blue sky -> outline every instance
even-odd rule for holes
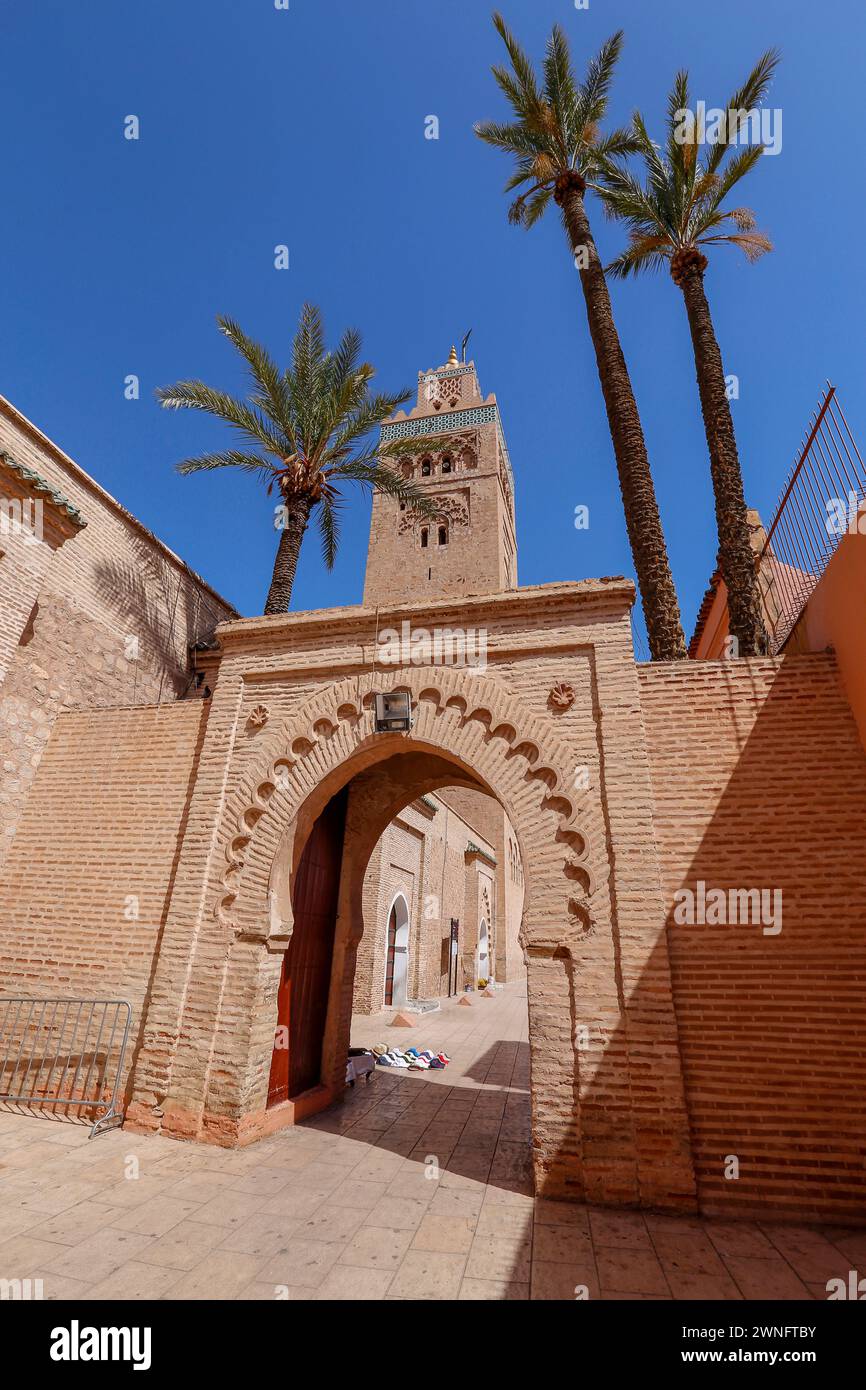
[[[271,504],[257,483],[228,473],[181,479],[172,469],[179,458],[221,443],[222,430],[203,416],[162,412],[152,389],[187,375],[239,391],[243,373],[213,320],[222,311],[284,357],[304,299],[321,304],[332,339],[349,323],[359,327],[384,387],[414,386],[418,370],[439,364],[469,327],[483,392],[497,392],[516,476],[521,584],[632,572],[613,459],[579,285],[555,215],[529,233],[507,226],[503,188],[509,161],[474,138],[472,122],[504,113],[488,67],[501,56],[487,3],[465,0],[291,0],[288,12],[265,0],[86,0],[6,0],[0,21],[4,65],[0,390],[246,614],[261,611],[274,557]],[[568,0],[500,0],[506,19],[536,58],[555,20],[566,28],[578,70],[614,28],[627,32],[609,117],[618,124],[638,105],[657,131],[673,71],[688,66],[695,97],[720,106],[766,47],[779,44],[784,58],[768,103],[783,110],[782,153],[763,159],[742,193],[777,248],[755,267],[731,250],[717,251],[706,280],[727,370],[740,378],[734,416],[749,501],[769,514],[826,378],[836,382],[855,434],[866,436],[863,378],[864,259],[849,249],[866,197],[850,146],[858,124],[866,14],[853,0],[794,6],[787,0],[729,0],[721,11],[680,0],[594,0],[581,12]],[[683,304],[667,276],[613,287],[614,309],[644,425],[687,633],[713,566],[716,546],[707,458]],[[292,606],[307,609],[361,601],[370,503],[357,494],[334,573],[324,571],[313,532],[306,541]],[[603,256],[619,249],[623,233],[589,208]],[[273,247],[290,246],[290,270],[274,270]],[[141,400],[124,400],[124,377],[140,376]],[[577,504],[590,506],[590,530],[574,530]],[[140,140],[122,138],[129,113],[140,117]],[[439,117],[440,139],[424,139],[425,116]]]

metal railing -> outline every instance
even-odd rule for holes
[[[835,387],[829,383],[821,402],[812,416],[798,456],[786,480],[758,560],[758,577],[773,654],[779,653],[792,632],[846,530],[857,526],[858,508],[866,497],[866,468],[841,407]]]
[[[89,1137],[123,1122],[116,1105],[131,1022],[131,1007],[127,1001],[105,999],[0,997],[0,1102],[78,1107],[93,1112],[94,1118]]]

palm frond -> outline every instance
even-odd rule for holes
[[[764,147],[760,145],[744,146],[731,160],[722,174],[716,176],[715,186],[707,200],[708,207],[712,212],[721,205],[733,187],[755,167],[764,154]]]
[[[411,392],[406,391],[398,393],[380,393],[374,396],[365,398],[358,408],[346,413],[341,417],[320,456],[323,463],[337,461],[346,456],[350,447],[359,442],[374,429],[380,426],[392,416],[411,399]]]
[[[282,456],[290,451],[286,441],[264,418],[258,410],[226,393],[210,387],[198,380],[180,381],[169,387],[157,388],[155,395],[165,409],[195,409],[212,415],[260,443],[277,456]]]
[[[321,539],[323,560],[328,571],[333,570],[339,546],[340,532],[340,515],[341,499],[335,495],[324,494],[316,511],[316,518]]]
[[[492,71],[514,107],[516,114],[524,119],[537,117],[542,101],[534,70],[531,61],[507,26],[501,14],[497,12],[493,14],[493,22],[507,50],[516,82],[512,82],[510,76],[504,69],[496,68]],[[504,87],[500,79],[504,77],[506,81]]]
[[[257,389],[251,400],[261,410],[269,414],[288,436],[292,432],[291,414],[284,379],[276,363],[264,347],[248,336],[235,321],[219,314],[216,321],[220,329],[244,358],[248,364],[253,381]]]
[[[685,167],[684,142],[675,137],[683,115],[689,108],[689,83],[687,71],[681,70],[676,73],[667,101],[667,135],[666,152],[668,163],[680,178],[684,177]]]
[[[636,236],[629,246],[605,268],[605,273],[614,279],[625,280],[642,271],[657,271],[668,266],[670,259],[670,242],[666,236]]]
[[[227,450],[207,453],[202,455],[185,459],[176,466],[178,472],[185,475],[222,468],[230,467],[253,473],[261,480],[270,484],[277,478],[279,470],[271,461],[261,455],[243,451]]]
[[[731,145],[738,135],[750,112],[758,107],[766,95],[781,58],[780,50],[772,47],[763,53],[741,87],[733,93],[726,107],[726,140],[712,145],[706,166],[712,172],[718,169]]]
[[[396,499],[417,511],[419,515],[432,516],[436,514],[435,499],[425,492],[410,480],[406,479],[375,459],[371,461],[357,457],[327,469],[328,479],[351,479]]]
[[[750,263],[754,263],[764,255],[773,249],[773,244],[765,234],[756,232],[741,232],[708,236],[701,238],[700,244],[705,245],[714,243],[734,245],[743,251]]]
[[[516,156],[532,159],[539,151],[539,141],[535,133],[519,122],[506,123],[491,121],[477,122],[474,127],[475,134],[484,142]]]
[[[522,225],[528,229],[535,225],[543,215],[554,195],[553,187],[546,187],[537,190],[528,198],[523,209],[522,218]],[[509,210],[509,220],[511,220],[511,210]]]
[[[545,94],[554,118],[553,122],[563,158],[567,160],[578,134],[577,124],[579,104],[578,92],[572,71],[568,42],[564,31],[559,24],[554,24],[543,62]]]
[[[624,43],[624,32],[620,29],[607,39],[598,53],[590,60],[585,78],[580,88],[578,109],[581,126],[599,122],[604,116],[616,66]]]

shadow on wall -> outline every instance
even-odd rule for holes
[[[132,653],[165,673],[160,688],[160,697],[184,693],[190,682],[188,649],[196,641],[210,637],[223,616],[205,602],[198,588],[185,573],[168,564],[144,541],[136,538],[132,543],[136,556],[134,563],[100,559],[95,569],[97,591],[107,606],[119,614],[125,624],[124,640]]]
[[[560,1113],[569,1118],[561,1150],[548,1167],[552,1194],[599,1201],[574,1173],[603,1170],[608,1201],[631,1191],[650,1209],[654,1204],[632,1154],[661,1192],[668,1174],[673,1207],[686,1208],[687,1145],[665,1122],[664,1106],[679,1060],[646,1041],[670,967],[700,1209],[707,1215],[863,1222],[866,1196],[866,1105],[860,1084],[866,1051],[866,908],[863,897],[863,865],[866,860],[866,762],[830,656],[820,655],[757,663],[693,663],[677,676],[658,668],[647,673],[644,701],[655,793],[655,822],[668,915],[636,985],[624,981],[619,957],[616,966],[624,1014],[599,1049],[581,1046],[581,1029],[596,1024],[575,1014],[575,964],[564,950],[542,963],[551,988],[533,986],[539,1020],[561,974],[568,982],[572,1018],[542,1020],[547,1053],[576,1058],[570,1087],[560,1095]],[[709,890],[722,890],[727,919],[714,924]],[[487,1056],[468,1073],[476,1082],[489,1079]],[[342,1128],[339,1109],[310,1123]],[[454,1148],[460,1165],[466,1152],[464,1139]],[[683,888],[693,893],[691,921]]]
[[[866,759],[829,655],[762,664],[753,680],[748,665],[711,664],[704,688],[693,678],[678,710],[660,686],[646,709],[656,803],[656,824],[668,913],[667,932],[700,1203],[704,1212],[766,1216],[768,1207],[797,1216],[863,1222],[866,1205],[866,1102],[861,1084],[866,1051],[866,903],[863,891],[866,856]]]

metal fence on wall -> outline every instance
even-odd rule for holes
[[[859,506],[866,498],[866,468],[841,406],[835,387],[829,384],[819,406],[809,420],[807,432],[797,458],[785,482],[759,558],[758,572],[773,653],[780,651],[793,630],[844,534],[858,525]]]
[[[131,1022],[131,1007],[127,1001],[101,999],[0,997],[0,1102],[73,1108],[93,1119],[90,1136],[123,1122],[117,1104]]]

